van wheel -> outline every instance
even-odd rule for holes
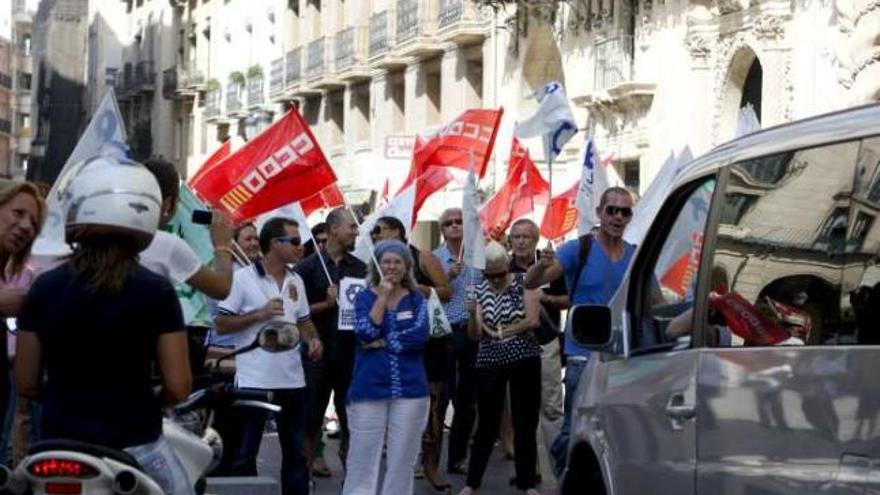
[[[578,443],[571,451],[565,474],[561,484],[560,495],[606,495],[606,489],[599,463],[588,443]]]

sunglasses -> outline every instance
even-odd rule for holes
[[[633,213],[633,209],[630,207],[619,207],[607,205],[604,210],[606,215],[611,216],[615,216],[619,213],[625,218],[632,217]]]
[[[484,277],[487,279],[492,280],[496,280],[501,279],[507,276],[509,272],[507,271],[502,271],[504,272],[492,273],[484,273]]]
[[[293,246],[299,246],[301,243],[301,237],[283,236],[282,237],[278,237],[274,239],[280,242],[289,244]]]
[[[327,240],[327,238],[317,238],[316,240],[318,244],[326,244]]]
[[[463,220],[461,219],[455,219],[451,220],[443,221],[441,225],[445,228],[449,227],[453,225],[459,225],[459,226],[463,224]]]

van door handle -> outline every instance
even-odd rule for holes
[[[695,409],[694,405],[685,404],[684,394],[681,392],[671,394],[665,409],[666,413],[672,420],[674,429],[681,429],[682,427],[681,422],[693,418],[695,415]]]

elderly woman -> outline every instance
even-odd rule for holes
[[[446,407],[444,400],[447,377],[447,355],[448,337],[444,335],[431,335],[424,352],[424,363],[429,384],[430,397],[429,420],[422,439],[422,464],[425,478],[436,491],[446,492],[452,487],[443,476],[439,468],[439,461],[441,456],[443,435],[443,423]],[[447,302],[451,294],[449,282],[438,259],[432,252],[420,250],[414,246],[408,245],[414,262],[413,273],[417,288],[425,297],[429,297],[431,290],[435,290],[440,301]],[[387,216],[378,218],[376,225],[379,230],[379,238],[383,240],[396,240],[406,243],[406,231],[402,222],[395,217]]]
[[[472,446],[466,485],[459,495],[469,495],[479,488],[494,444],[498,436],[506,392],[509,385],[514,432],[516,487],[531,495],[535,495],[537,446],[536,439],[540,401],[541,349],[532,332],[539,324],[540,310],[540,294],[538,290],[525,290],[522,274],[509,273],[510,259],[504,247],[495,241],[487,244],[484,280],[475,288],[476,304],[470,309],[475,313],[469,321],[468,331],[470,336],[480,342],[476,361],[478,426]]]
[[[39,193],[39,189],[33,183],[0,179],[0,265],[3,269],[0,273],[0,351],[0,365],[4,371],[8,369],[6,317],[17,316],[24,300],[29,286],[35,275],[26,265],[32,245],[42,226],[45,216],[45,204]],[[0,378],[0,417],[4,417],[9,393],[7,380]]]
[[[408,494],[413,492],[413,470],[419,450],[421,436],[427,421],[429,404],[427,379],[422,360],[422,354],[428,338],[428,321],[426,299],[416,288],[412,275],[413,260],[407,245],[394,239],[378,242],[374,254],[379,266],[371,265],[369,287],[358,294],[355,305],[356,317],[355,331],[360,345],[356,354],[354,371],[348,397],[348,411],[351,436],[343,494],[376,495],[383,444],[387,443],[386,469],[381,494],[386,495]]]

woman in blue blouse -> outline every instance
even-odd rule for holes
[[[415,288],[412,273],[413,260],[406,244],[396,240],[378,242],[375,251],[382,277],[374,264],[370,266],[370,287],[357,295],[355,329],[360,346],[356,354],[354,371],[348,397],[348,417],[351,436],[343,495],[396,495],[413,493],[413,469],[419,453],[421,437],[427,421],[429,405],[428,385],[422,355],[429,333],[426,300]],[[379,472],[383,445],[387,442],[386,468],[382,489],[378,492]]]

